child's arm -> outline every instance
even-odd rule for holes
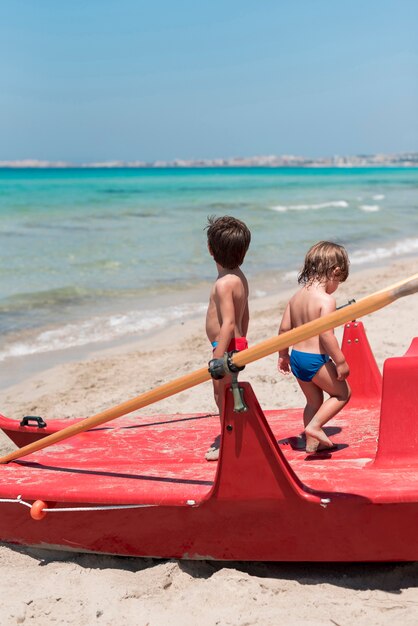
[[[333,328],[324,332],[319,335],[321,345],[324,349],[325,353],[329,355],[335,364],[337,372],[337,379],[341,381],[345,380],[349,374],[349,366],[335,336]],[[336,310],[336,306],[334,298],[331,297],[322,304],[320,316],[323,316]]]
[[[285,374],[290,373],[289,350],[287,347],[286,349],[279,351],[278,360],[278,369],[281,373]],[[283,314],[278,333],[279,335],[292,329],[290,310],[290,304],[288,303],[286,308]]]
[[[244,337],[246,337],[248,332],[249,322],[249,309],[248,300],[247,300],[242,320],[242,332]]]
[[[218,301],[218,307],[221,319],[218,343],[213,353],[213,358],[222,358],[225,352],[227,352],[229,344],[234,334],[235,326],[235,308],[233,298],[233,293],[232,286],[227,283],[220,283],[216,286],[216,297]]]

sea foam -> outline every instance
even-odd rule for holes
[[[401,256],[411,254],[418,251],[418,238],[408,238],[394,243],[393,245],[384,247],[379,247],[369,250],[358,250],[350,254],[350,261],[352,265],[358,265],[377,261],[397,256]]]
[[[379,205],[371,205],[363,204],[365,205],[360,205],[359,208],[365,212],[376,212],[380,211],[380,209]]]
[[[0,354],[0,362],[10,357],[17,357],[68,349],[94,343],[107,342],[130,335],[140,336],[153,331],[162,329],[172,322],[190,318],[205,311],[207,306],[203,303],[190,303],[161,309],[139,311],[133,311],[123,314],[90,318],[79,323],[70,323],[58,328],[47,330],[39,333],[32,339],[14,342],[5,348]]]
[[[336,201],[332,201],[315,204],[286,205],[278,205],[270,207],[270,209],[279,212],[295,211],[312,210],[316,210],[328,208],[347,208],[349,205],[347,201],[341,200]]]

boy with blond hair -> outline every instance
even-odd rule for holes
[[[349,374],[349,368],[332,329],[294,345],[290,357],[288,349],[279,352],[278,367],[280,372],[286,374],[292,371],[306,399],[303,417],[306,439],[306,452],[311,453],[332,448],[333,444],[324,431],[323,426],[343,408],[349,400],[351,392],[346,380]],[[298,278],[301,288],[290,300],[283,315],[279,330],[280,334],[335,311],[336,303],[332,294],[336,291],[340,283],[347,279],[349,271],[349,262],[347,253],[343,246],[322,240],[310,248],[306,255],[303,269]],[[324,392],[330,397],[324,401]]]

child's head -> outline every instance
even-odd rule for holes
[[[251,240],[251,234],[247,226],[241,221],[233,217],[225,216],[217,218],[213,216],[208,217],[207,234],[208,245],[211,253],[218,264],[227,269],[235,269],[240,266],[243,262]]]
[[[336,279],[340,282],[344,282],[347,278],[349,273],[349,261],[347,252],[343,246],[327,241],[320,241],[311,247],[307,253],[305,259],[304,266],[298,277],[298,284],[308,284],[314,281],[324,282],[323,281]]]

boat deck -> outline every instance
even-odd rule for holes
[[[118,419],[109,424],[81,434],[2,467],[0,471],[0,497],[16,498],[19,494],[25,500],[42,500],[79,503],[185,505],[190,501],[199,502],[207,497],[214,483],[218,462],[206,462],[204,457],[206,450],[219,433],[219,420],[217,416],[205,414],[177,414],[166,416],[132,416]],[[352,403],[325,429],[339,447],[336,451],[308,456],[302,447],[302,409],[293,409],[266,411],[265,416],[282,453],[299,479],[308,490],[332,493],[345,493],[360,496],[374,502],[407,502],[416,490],[417,467],[387,468],[374,469],[372,463],[376,453],[380,407],[375,404],[368,406]],[[56,430],[68,425],[68,421],[50,421]]]

